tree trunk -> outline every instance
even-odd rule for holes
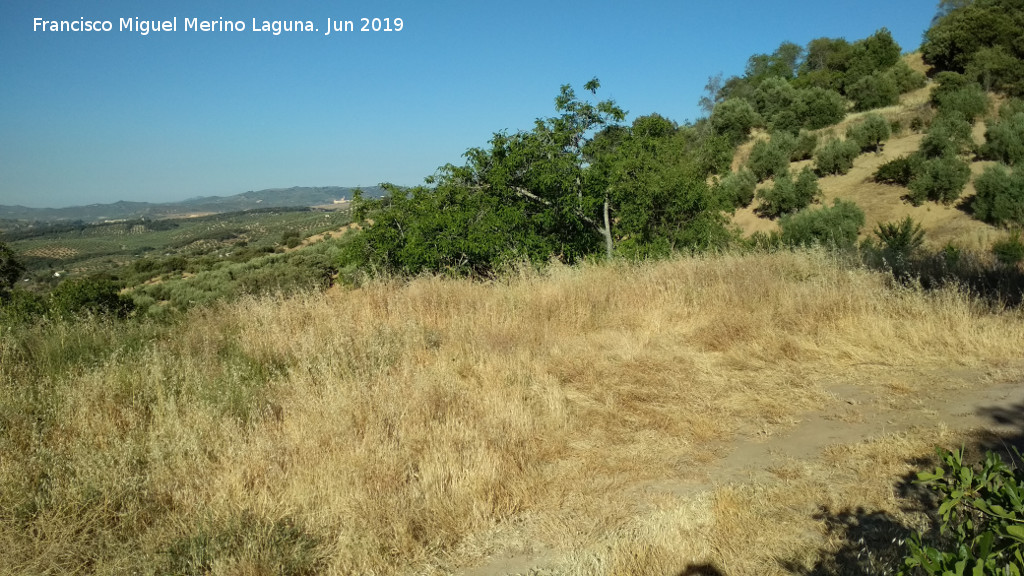
[[[606,197],[604,204],[604,228],[601,232],[603,233],[605,239],[607,259],[611,260],[613,255],[613,244],[610,225],[609,210],[609,202]]]

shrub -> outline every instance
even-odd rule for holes
[[[919,170],[923,159],[919,154],[913,154],[908,156],[901,156],[883,164],[877,169],[872,178],[875,182],[892,185],[907,186]]]
[[[876,151],[880,150],[884,141],[888,139],[891,135],[889,124],[884,117],[877,114],[868,114],[861,123],[850,126],[847,131],[847,139],[856,142],[862,152],[867,151]]]
[[[920,224],[916,222],[908,215],[903,221],[895,222],[879,223],[874,232],[880,244],[880,254],[887,264],[895,270],[902,268],[909,259],[923,246],[924,232]]]
[[[992,252],[1001,263],[1007,266],[1016,266],[1022,261],[1024,261],[1024,241],[1022,241],[1020,231],[1016,231],[1009,237],[993,243]]]
[[[710,119],[712,128],[716,133],[725,136],[734,146],[746,140],[752,128],[760,124],[761,118],[749,101],[741,98],[729,98],[716,105],[712,112]]]
[[[974,468],[964,464],[964,450],[948,452],[939,448],[938,453],[943,465],[931,473],[919,472],[917,483],[925,485],[939,496],[938,513],[941,519],[940,532],[942,537],[938,548],[925,544],[920,533],[914,532],[905,542],[907,552],[900,575],[921,574],[966,574],[968,567],[973,574],[1020,574],[1020,566],[1024,565],[1024,504],[1024,469],[1010,469],[995,453],[987,453],[984,462]],[[1022,455],[1015,450],[1019,462]]]
[[[780,221],[782,243],[794,246],[819,244],[833,247],[848,248],[855,244],[859,233],[865,222],[865,216],[862,210],[853,202],[836,199],[832,206],[819,209],[805,209],[795,214],[784,216]]]
[[[818,142],[818,134],[802,130],[797,137],[790,155],[790,161],[798,161],[811,159]]]
[[[0,302],[4,298],[6,293],[10,290],[25,271],[24,265],[17,259],[13,251],[5,244],[0,241]]]
[[[1002,224],[1013,223],[1024,226],[1024,172],[1019,168],[1011,172],[1002,166],[996,165],[988,168],[975,179],[975,186],[977,193],[972,208],[976,218],[997,225]]]
[[[922,162],[920,171],[911,181],[908,186],[910,190],[908,197],[915,206],[921,205],[926,199],[942,203],[947,205],[958,199],[970,176],[970,168],[967,163],[952,156],[946,156],[938,158],[929,158]]]
[[[995,160],[1010,165],[1015,165],[1024,161],[1024,111],[1004,115],[1001,109],[1000,120],[988,122],[985,135],[986,142],[981,149],[981,156],[990,160]],[[1004,111],[1008,105],[1004,105]]]
[[[937,75],[941,85],[932,93],[932,101],[942,114],[956,112],[962,115],[969,123],[973,123],[976,119],[984,114],[989,109],[989,101],[986,92],[979,84],[965,80],[961,75],[945,72]]]
[[[134,308],[133,302],[120,294],[120,288],[111,278],[104,276],[96,276],[79,279],[69,279],[62,282],[53,290],[50,296],[50,308],[56,315],[66,317],[86,314],[111,315],[122,317],[128,316]]]
[[[787,171],[776,178],[773,186],[762,190],[759,194],[761,202],[758,212],[764,217],[773,218],[798,211],[810,205],[814,200],[820,196],[820,188],[817,181],[817,177],[809,167],[805,167],[794,181],[791,175]]]
[[[920,146],[921,151],[927,158],[937,158],[943,156],[965,154],[974,150],[975,146],[973,141],[971,124],[965,120],[963,116],[957,113],[944,113],[934,120]]]
[[[898,104],[900,92],[894,79],[890,76],[877,72],[875,72],[863,77],[847,88],[846,94],[854,103],[854,109],[860,111],[868,110]]]
[[[842,141],[834,139],[828,142],[815,153],[815,167],[818,174],[823,176],[833,174],[846,174],[852,168],[854,159],[860,154],[860,147],[853,141]]]
[[[778,133],[772,135],[771,140],[761,140],[755,143],[751,151],[747,166],[757,178],[759,182],[784,172],[788,168],[790,152],[792,144],[792,137],[787,138],[780,138]]]
[[[0,324],[14,324],[32,321],[37,318],[42,316],[47,312],[46,300],[34,293],[23,289],[13,289],[5,301],[0,301],[0,319],[4,320]]]
[[[906,93],[924,87],[926,83],[926,79],[925,75],[912,69],[905,61],[901,60],[882,74],[892,81],[900,94]]]
[[[733,206],[737,208],[743,208],[749,206],[754,197],[757,180],[756,176],[749,170],[745,168],[741,168],[738,172],[731,172],[718,181],[717,192]]]
[[[808,129],[818,129],[833,125],[841,121],[846,116],[846,101],[837,91],[814,87],[799,90],[799,118],[803,120],[798,125]]]

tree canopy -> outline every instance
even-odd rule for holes
[[[623,124],[627,113],[610,99],[594,103],[580,99],[569,85],[564,85],[555,101],[556,116],[536,120],[533,130],[494,134],[487,148],[472,148],[465,153],[465,165],[444,165],[425,185],[408,190],[388,185],[389,195],[380,201],[364,203],[361,210],[373,221],[352,245],[354,261],[379,269],[408,274],[440,270],[458,275],[484,275],[516,260],[543,261],[553,256],[571,262],[592,254],[646,254],[691,246],[699,248],[726,242],[723,211],[729,205],[711,190],[706,181],[718,164],[713,158],[721,142],[690,127],[681,127],[657,114],[637,118],[630,127]],[[600,85],[596,78],[584,87],[595,94]]]

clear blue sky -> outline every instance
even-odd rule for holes
[[[938,0],[646,1],[522,2],[251,0],[47,0],[11,1],[0,6],[0,204],[54,207],[125,200],[158,202],[276,187],[376,184],[383,181],[413,186],[447,162],[458,163],[466,148],[484,145],[495,131],[529,129],[535,118],[551,115],[560,84],[578,87],[596,75],[604,86],[597,96],[613,98],[634,116],[657,112],[681,123],[699,117],[697,104],[709,75],[741,75],[749,55],[772,52],[783,40],[802,44],[820,35],[858,40],[886,26],[906,52],[918,48]],[[402,18],[402,32],[352,32],[324,35],[327,19],[359,21],[363,18]],[[34,19],[78,21],[111,20],[112,32],[34,32]],[[275,34],[251,31],[253,20],[311,20],[320,31]],[[185,18],[242,20],[245,32],[185,32]],[[177,32],[118,32],[121,17],[151,20],[177,19]]]

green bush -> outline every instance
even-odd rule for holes
[[[50,309],[56,316],[69,317],[83,315],[110,315],[124,318],[133,311],[134,307],[132,300],[120,294],[120,286],[107,276],[94,276],[80,279],[68,279],[61,282],[50,294]]]
[[[911,181],[908,186],[910,192],[908,196],[912,204],[919,206],[927,199],[948,205],[958,199],[970,177],[970,168],[967,163],[953,156],[945,156],[938,158],[929,158],[922,162],[920,172]]]
[[[882,147],[882,143],[888,139],[891,135],[889,123],[881,115],[875,114],[867,114],[862,122],[850,126],[847,131],[847,140],[851,140],[857,144],[862,152],[869,151],[879,151]]]
[[[820,176],[835,174],[839,175],[847,173],[853,166],[853,161],[860,153],[860,149],[857,143],[848,140],[844,141],[833,139],[818,149],[815,155],[815,169]]]
[[[0,303],[10,289],[14,286],[25,270],[24,266],[16,257],[13,251],[5,244],[0,241]]]
[[[785,244],[793,246],[818,244],[832,247],[849,248],[855,245],[859,233],[865,222],[865,216],[862,210],[853,202],[836,199],[831,207],[825,207],[818,209],[806,209],[791,215],[784,216],[779,222],[781,230],[781,241]]]
[[[798,114],[800,127],[813,130],[833,125],[841,121],[846,116],[846,101],[840,94],[833,90],[829,90],[817,87],[812,87],[798,90],[799,105]]]
[[[718,181],[717,187],[717,193],[726,199],[728,203],[737,208],[743,208],[749,206],[754,197],[757,180],[756,176],[749,170],[745,168],[741,168],[738,172],[730,172]]]
[[[1012,223],[1024,226],[1024,171],[1018,168],[1012,172],[999,164],[988,168],[974,180],[977,193],[972,206],[975,217],[981,220],[998,225]]]
[[[710,119],[712,128],[716,133],[725,136],[734,146],[746,140],[752,128],[760,124],[762,120],[750,102],[741,98],[729,98],[716,105],[713,110]]]
[[[986,159],[998,161],[1010,165],[1014,165],[1024,162],[1024,111],[1002,114],[1008,107],[1013,108],[1006,104],[1000,112],[1000,120],[987,122],[985,136],[986,142],[981,149],[981,156]]]
[[[807,207],[819,197],[821,193],[817,177],[809,167],[805,167],[794,180],[788,171],[777,176],[773,186],[764,189],[759,192],[761,204],[758,211],[763,217],[774,218],[795,212]]]
[[[975,147],[972,135],[972,126],[958,113],[943,113],[933,121],[920,146],[921,151],[927,158],[936,158],[945,156],[966,154],[972,152]]]
[[[932,93],[932,102],[939,109],[941,114],[960,113],[970,124],[989,110],[989,101],[987,93],[979,84],[972,82],[965,82],[962,76],[946,72],[939,75],[940,86]]]
[[[798,161],[811,159],[818,143],[818,134],[804,130],[801,130],[795,141],[793,148],[790,154],[790,161]]]
[[[917,154],[913,154],[908,156],[901,156],[883,164],[877,169],[872,178],[874,182],[893,185],[907,186],[913,178],[920,170],[921,165],[923,161],[923,157]]]
[[[992,247],[992,251],[1001,264],[1014,267],[1024,260],[1024,242],[1021,237],[1020,231],[1015,231],[1012,235],[1007,238],[995,242]]]
[[[898,222],[879,223],[876,227],[874,233],[878,240],[880,248],[879,254],[890,268],[895,271],[901,270],[912,257],[923,245],[925,233],[920,224],[908,216]]]
[[[790,153],[795,143],[793,137],[788,135],[783,136],[784,133],[774,133],[769,141],[762,140],[755,142],[746,165],[757,178],[759,182],[780,174],[788,169]]]
[[[890,76],[878,72],[874,72],[862,78],[847,88],[846,93],[847,97],[854,101],[854,110],[861,111],[890,106],[898,104],[900,91],[894,79]]]
[[[920,533],[914,532],[905,542],[907,552],[899,575],[926,574],[936,575],[957,574],[991,574],[1020,575],[1024,560],[1024,469],[1008,467],[995,453],[987,453],[984,462],[974,467],[964,464],[964,450],[950,452],[938,449],[942,465],[932,473],[919,472],[917,483],[925,485],[939,497],[937,510],[940,518],[940,540],[932,546],[925,542]],[[1019,462],[1022,455],[1015,450]]]
[[[903,94],[926,86],[926,79],[925,75],[912,69],[905,61],[901,60],[882,74],[892,81],[895,85],[899,93]]]

